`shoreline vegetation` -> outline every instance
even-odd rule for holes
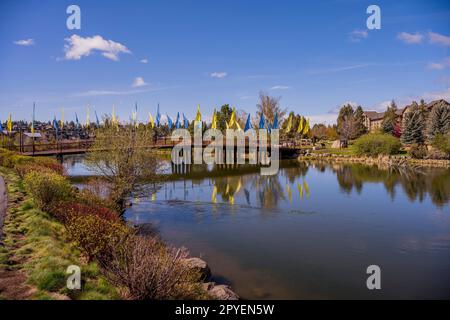
[[[149,299],[240,299],[228,286],[209,282],[211,272],[205,261],[190,257],[186,248],[174,248],[164,243],[156,237],[140,235],[136,228],[126,223],[113,203],[97,196],[87,190],[79,190],[71,185],[65,174],[63,166],[53,159],[47,158],[22,156],[0,148],[0,173],[4,178],[7,187],[8,205],[4,226],[4,235],[0,243],[0,299],[134,299],[138,300]],[[70,265],[78,265],[81,269],[81,290],[67,290],[66,282],[69,275],[65,272]]]

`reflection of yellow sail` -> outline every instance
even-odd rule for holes
[[[303,186],[307,197],[309,198],[310,194],[309,186],[308,185],[306,181],[303,181]]]
[[[135,203],[139,203],[140,201],[141,200],[137,197],[135,197],[134,202]]]
[[[299,192],[300,199],[304,198],[303,197],[303,189],[301,184],[299,183],[297,183],[297,187]]]
[[[237,184],[236,191],[233,193],[236,194],[240,191],[242,184],[241,186],[241,181],[239,178],[238,182],[238,186]]]
[[[151,200],[152,202],[156,200],[156,193],[152,193],[151,198]]]
[[[227,183],[225,191],[225,194],[228,194],[229,192],[230,187],[228,181]]]
[[[212,192],[211,200],[213,203],[217,203],[217,188],[215,185]]]
[[[235,204],[235,201],[234,196],[231,195],[229,199],[230,204],[233,205]]]
[[[291,188],[289,184],[286,185],[286,190],[290,203],[292,203],[292,192]]]

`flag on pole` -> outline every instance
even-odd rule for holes
[[[261,117],[259,124],[259,129],[264,129],[265,127],[265,120],[264,115],[262,112]]]
[[[165,115],[167,116],[167,120],[168,128],[171,129],[172,129],[172,119],[168,116],[170,115]]]
[[[308,120],[307,118],[306,123],[303,130],[303,134],[306,135],[309,131],[310,127],[309,122],[309,118]]]
[[[187,129],[188,129],[189,125],[189,122],[184,113],[183,112],[183,116],[184,128]]]
[[[149,123],[152,129],[156,126],[155,125],[154,119],[151,113],[149,111]]]
[[[32,120],[31,129],[31,133],[34,134],[35,132],[34,124],[35,120],[35,103],[33,103],[33,109]]]
[[[76,119],[76,127],[78,128],[80,125],[79,120],[77,114],[78,113],[75,113]]]
[[[272,127],[272,129],[278,129],[278,115],[276,112]]]
[[[160,113],[159,102],[157,107],[156,122],[156,126],[159,127],[160,125],[160,120],[161,116]]]
[[[64,125],[64,108],[61,108],[61,115],[60,124],[60,128],[63,129]]]
[[[175,124],[175,128],[178,129],[180,128],[180,115],[178,111]]]
[[[297,130],[297,134],[298,133],[302,134],[303,132],[304,126],[304,122],[303,124],[304,120],[302,116],[300,119],[299,125]]]
[[[201,122],[201,118],[200,105],[198,105],[198,108],[196,116],[195,121],[197,121]]]
[[[290,114],[288,120],[287,125],[285,131],[285,133],[289,133],[290,132],[292,128],[293,116],[294,115]]]
[[[10,112],[7,123],[7,131],[11,133],[12,131],[12,116]]]
[[[54,116],[53,122],[53,126],[55,130],[55,135],[58,136],[58,121],[56,120],[56,116]]]
[[[95,114],[97,127],[101,126],[100,125],[99,119],[97,113],[95,109]]]
[[[231,129],[232,129],[233,125],[236,121],[235,109],[234,107],[228,124],[228,128]]]
[[[212,120],[211,125],[211,129],[217,129],[217,118],[216,109],[214,109]]]
[[[247,118],[246,124],[244,130],[244,132],[249,131],[247,130],[251,129],[251,120],[250,113]]]

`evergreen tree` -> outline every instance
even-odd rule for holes
[[[358,106],[355,111],[354,116],[356,125],[355,134],[356,134],[355,138],[367,133],[367,129],[365,125],[365,119],[364,112],[361,106]]]
[[[450,130],[450,106],[443,101],[442,101],[432,109],[429,118],[427,126],[427,134],[429,139],[432,140],[438,134],[447,134]]]
[[[339,136],[343,139],[351,139],[355,138],[356,134],[356,123],[354,115],[354,111],[353,107],[349,104],[348,104],[341,107],[337,120],[337,129]]]
[[[397,111],[397,107],[395,103],[395,101],[392,101],[390,106],[389,106],[384,114],[381,127],[381,130],[385,133],[394,135],[396,128],[397,117],[396,113]]]
[[[417,103],[413,102],[411,106],[409,111],[405,113],[403,121],[403,130],[401,138],[402,142],[406,144],[422,144],[424,141],[424,133],[423,133],[425,125],[424,122],[424,117],[423,113]]]

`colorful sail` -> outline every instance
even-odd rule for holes
[[[303,117],[301,117],[300,120],[299,125],[297,131],[297,133],[302,134],[303,132],[304,126]]]
[[[175,124],[175,128],[178,129],[180,128],[180,115],[178,111]]]
[[[265,129],[265,120],[264,115],[262,112],[259,124],[259,129]]]
[[[198,105],[198,108],[195,120],[196,122],[198,122],[196,121],[201,122],[201,118],[200,105]]]
[[[172,129],[172,119],[168,116],[170,115],[166,115],[167,117],[167,124],[169,129]]]
[[[77,114],[78,113],[75,113],[76,119],[76,127],[78,128],[80,126],[79,121]],[[113,113],[113,119],[114,117],[114,111]]]
[[[184,128],[187,129],[188,129],[189,126],[189,122],[184,113],[183,114],[183,118]]]
[[[251,129],[251,118],[250,113],[247,118],[244,130],[244,132],[249,131],[247,130]]]
[[[214,109],[212,120],[211,125],[211,129],[217,129],[217,118],[216,109]]]
[[[88,129],[90,126],[90,108],[88,105],[87,109],[86,118],[86,123],[85,125]]]
[[[153,129],[155,126],[155,122],[153,117],[151,113],[149,111],[149,122],[148,122],[151,128]]]
[[[293,120],[293,115],[291,114],[290,113],[287,124],[285,131],[286,135],[288,133],[292,130]]]
[[[272,129],[278,129],[278,115],[276,112],[274,119],[272,127]]]
[[[64,125],[64,108],[61,108],[61,115],[60,124],[60,128],[63,129]]]
[[[97,113],[95,109],[95,114],[97,127],[101,126],[100,125],[99,119]]]
[[[160,121],[161,117],[159,103],[158,104],[157,108],[156,121],[156,126],[159,127],[160,125]]]
[[[10,112],[7,123],[7,131],[11,133],[12,131],[12,116]]]
[[[306,135],[309,131],[310,130],[309,119],[308,120],[307,118],[306,123],[303,130],[303,134]]]

